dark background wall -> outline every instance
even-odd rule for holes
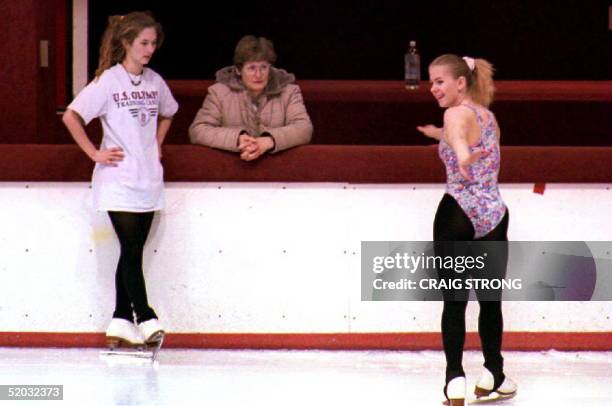
[[[36,117],[38,98],[37,76],[38,72],[38,55],[34,53],[23,53],[18,51],[27,45],[37,50],[36,17],[32,18],[31,11],[34,7],[33,1],[24,0],[16,7],[12,7],[5,1],[0,2],[0,13],[6,21],[20,22],[16,24],[2,24],[2,41],[0,41],[0,55],[10,55],[10,58],[3,58],[0,68],[0,105],[7,108],[0,111],[1,124],[2,128],[22,128],[26,134],[35,134],[37,127]],[[5,138],[2,133],[0,137]]]
[[[56,89],[56,70],[40,67],[39,45],[41,40],[49,40],[49,66],[56,66],[58,59],[55,43],[54,29],[56,22],[61,22],[66,10],[64,0],[0,0],[0,15],[2,19],[0,26],[0,142],[45,142],[52,139],[52,119],[55,113]]]
[[[303,79],[370,79],[393,80],[403,78],[403,55],[410,39],[416,39],[425,65],[437,55],[448,52],[488,58],[497,67],[497,79],[536,80],[602,80],[612,78],[611,48],[612,36],[608,28],[608,1],[600,0],[516,1],[505,0],[425,1],[320,1],[233,1],[211,2],[167,1],[90,0],[90,73],[95,70],[100,39],[108,16],[136,10],[151,10],[164,27],[168,38],[151,65],[169,79],[211,79],[218,68],[231,64],[234,46],[242,35],[252,34],[265,36],[274,41],[279,57],[276,65],[287,69]]]
[[[591,80],[611,79],[611,38],[607,19],[609,1],[599,0],[523,1],[487,1],[483,0],[420,2],[409,1],[349,2],[342,0],[326,3],[319,0],[303,1],[202,2],[199,7],[188,1],[90,0],[91,70],[95,69],[99,40],[109,15],[134,10],[151,9],[164,25],[169,38],[151,64],[168,79],[211,79],[218,68],[230,63],[236,41],[246,33],[267,36],[275,41],[279,55],[278,65],[296,73],[299,79],[402,79],[402,58],[408,39],[418,39],[425,64],[438,54],[448,52],[486,57],[496,63],[498,79]],[[0,0],[0,10],[4,23],[0,25],[0,103],[0,143],[40,143],[71,142],[56,112],[70,102],[70,45],[72,0]],[[39,42],[49,41],[49,67],[40,67]],[[588,118],[605,132],[610,126],[601,126],[606,120]],[[604,102],[596,111],[605,114],[610,110]],[[183,120],[190,121],[191,111]]]

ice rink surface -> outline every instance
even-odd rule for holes
[[[100,357],[100,349],[56,349],[0,348],[0,385],[63,384],[64,399],[60,401],[0,401],[0,405],[127,405],[242,405],[312,405],[441,405],[444,362],[443,353],[436,351],[405,352],[387,351],[275,351],[253,350],[162,350],[156,362],[122,357]],[[495,405],[555,405],[590,406],[612,405],[612,352],[504,352],[506,365],[505,372],[518,383],[518,396]],[[481,371],[482,355],[471,351],[464,354],[464,367],[467,373],[468,389],[473,386]]]

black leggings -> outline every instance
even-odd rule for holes
[[[472,223],[463,210],[452,196],[445,194],[440,202],[434,221],[434,238],[435,242],[444,241],[508,241],[507,234],[509,215],[507,210],[502,220],[494,229],[482,238],[474,239],[475,232]],[[484,365],[494,376],[496,388],[502,383],[505,377],[503,371],[503,359],[501,352],[503,329],[503,320],[501,304],[501,300],[483,300],[479,298],[480,311],[478,323],[478,329],[485,361]],[[465,375],[462,365],[462,358],[465,339],[465,313],[468,300],[449,300],[445,297],[441,325],[444,350],[447,362],[446,377],[447,383],[454,378]],[[505,276],[507,260],[507,244],[499,244],[500,252],[496,253],[498,272],[501,276]],[[445,252],[440,252],[444,244],[438,244],[435,255],[445,256]]]
[[[152,223],[154,212],[138,213],[109,211],[109,216],[120,242],[121,252],[115,277],[116,295],[116,305],[113,317],[125,319],[133,322],[135,312],[137,322],[140,323],[157,317],[154,311],[148,304],[146,289],[142,266],[142,260],[144,248]]]

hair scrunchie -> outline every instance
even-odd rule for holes
[[[462,59],[465,61],[471,71],[473,72],[475,68],[475,62],[474,58],[468,57],[469,56],[464,56]]]

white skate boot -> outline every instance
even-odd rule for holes
[[[165,335],[165,332],[162,326],[159,322],[158,319],[154,318],[141,323],[138,326],[143,336],[147,351],[150,353],[150,357],[154,362],[163,343]]]
[[[106,338],[107,344],[111,349],[120,348],[136,348],[144,346],[144,341],[140,332],[133,323],[127,320],[119,318],[113,318],[110,323],[106,331]]]
[[[509,378],[507,376],[498,388],[494,389],[494,378],[492,374],[489,370],[485,369],[477,383],[474,392],[476,399],[476,403],[483,403],[511,398],[515,396],[517,392],[517,384]]]
[[[141,323],[137,325],[144,339],[144,342],[148,345],[157,345],[158,342],[162,341],[165,334],[164,330],[158,319],[154,318]]]
[[[451,406],[465,406],[466,382],[466,378],[461,376],[452,379],[446,386],[444,391],[447,400],[443,403],[446,405]]]

